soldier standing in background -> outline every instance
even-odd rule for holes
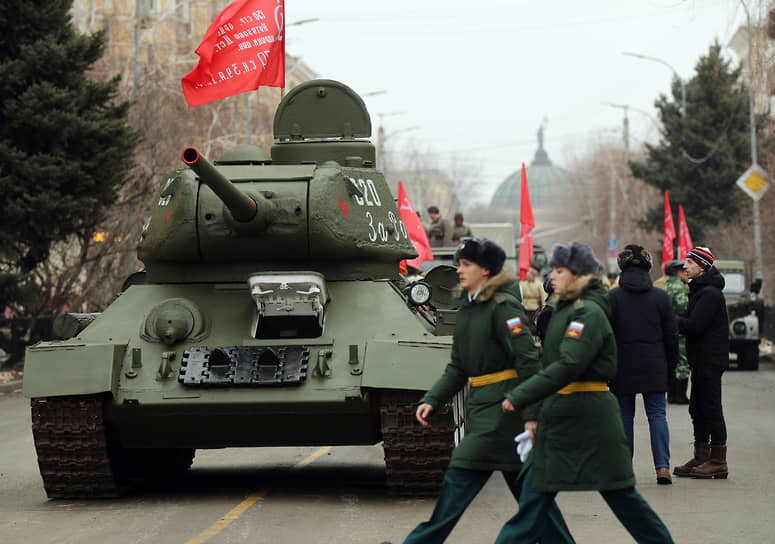
[[[472,236],[472,233],[470,227],[464,223],[464,218],[462,213],[458,212],[454,216],[454,224],[452,234],[452,241],[455,243],[459,243],[463,238]]]
[[[688,279],[687,272],[683,269],[684,261],[670,261],[665,268],[666,278],[665,289],[671,301],[675,313],[679,318],[685,315],[688,302]],[[679,335],[679,360],[674,373],[670,375],[671,380],[668,391],[668,402],[675,404],[688,404],[687,388],[690,371],[686,354],[686,340],[683,335]]]
[[[428,214],[430,218],[430,222],[426,226],[426,231],[431,247],[447,247],[452,245],[452,230],[447,221],[443,219],[437,206],[433,205],[428,208]]]
[[[525,280],[520,281],[520,286],[522,294],[523,305],[525,309],[531,328],[535,328],[536,318],[538,313],[544,305],[544,301],[546,297],[546,293],[541,282],[537,279],[538,269],[531,265],[527,271]]]

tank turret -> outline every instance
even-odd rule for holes
[[[320,273],[331,279],[395,278],[400,260],[416,255],[383,173],[375,168],[374,145],[367,139],[371,134],[371,122],[361,98],[345,85],[331,80],[314,80],[294,88],[279,105],[274,120],[275,141],[269,158],[263,151],[245,145],[228,151],[212,164],[193,147],[183,150],[183,162],[188,166],[169,173],[162,182],[152,210],[143,227],[138,250],[151,282],[214,281],[243,282],[253,271],[302,269]]]

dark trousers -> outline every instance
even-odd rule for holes
[[[556,492],[537,492],[532,490],[533,469],[529,467],[523,479],[518,513],[505,524],[496,540],[496,544],[526,544],[559,542],[555,540],[550,540],[547,532],[550,505],[555,504]],[[600,491],[602,496],[615,515],[638,544],[674,544],[669,531],[649,505],[633,487],[619,490]],[[600,542],[605,542],[605,538],[602,534]]]
[[[710,366],[699,366],[695,365],[691,372],[691,387],[689,411],[693,424],[695,443],[718,445],[725,445],[727,440],[727,432],[722,407],[721,384],[724,369]]]
[[[419,524],[405,539],[404,544],[431,544],[444,542],[466,509],[491,476],[492,471],[484,471],[450,468],[446,471],[440,494],[430,520]],[[545,538],[531,541],[552,544],[575,543],[555,502],[551,499],[546,506]],[[519,500],[521,487],[517,472],[503,472],[504,479],[515,499]]]

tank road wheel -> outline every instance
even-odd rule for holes
[[[431,496],[438,493],[453,450],[458,440],[458,436],[462,436],[462,410],[457,409],[458,399],[436,411],[431,418],[431,424],[428,428],[420,426],[415,418],[416,405],[424,393],[419,391],[395,390],[382,390],[381,395],[380,411],[388,490],[393,495]]]
[[[33,435],[40,471],[48,498],[88,498],[115,497],[120,494],[120,486],[113,469],[111,462],[103,417],[104,396],[81,396],[73,397],[33,398],[31,402]]]

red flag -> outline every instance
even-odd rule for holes
[[[679,232],[678,237],[679,253],[678,258],[682,260],[685,259],[689,251],[694,247],[689,232],[688,226],[686,222],[682,205],[679,205]]]
[[[403,222],[407,229],[409,237],[418,254],[417,258],[410,260],[402,260],[399,266],[399,270],[404,269],[405,271],[407,265],[420,270],[421,262],[433,260],[433,256],[427,236],[424,228],[420,221],[415,209],[407,195],[401,181],[398,181],[398,190],[399,213]]]
[[[534,252],[532,231],[535,226],[535,222],[532,209],[528,187],[525,165],[522,162],[521,187],[520,223],[521,225],[519,247],[519,271],[520,281],[526,278],[527,271],[530,267]]]
[[[189,106],[193,107],[244,92],[254,90],[261,86],[285,87],[284,10],[282,0],[237,0],[227,6],[209,27],[202,42],[195,52],[201,57],[198,65],[182,79],[183,91]]]
[[[674,258],[674,242],[676,235],[669,199],[668,191],[665,191],[664,225],[663,251],[662,254],[662,269],[664,272],[666,263]]]

